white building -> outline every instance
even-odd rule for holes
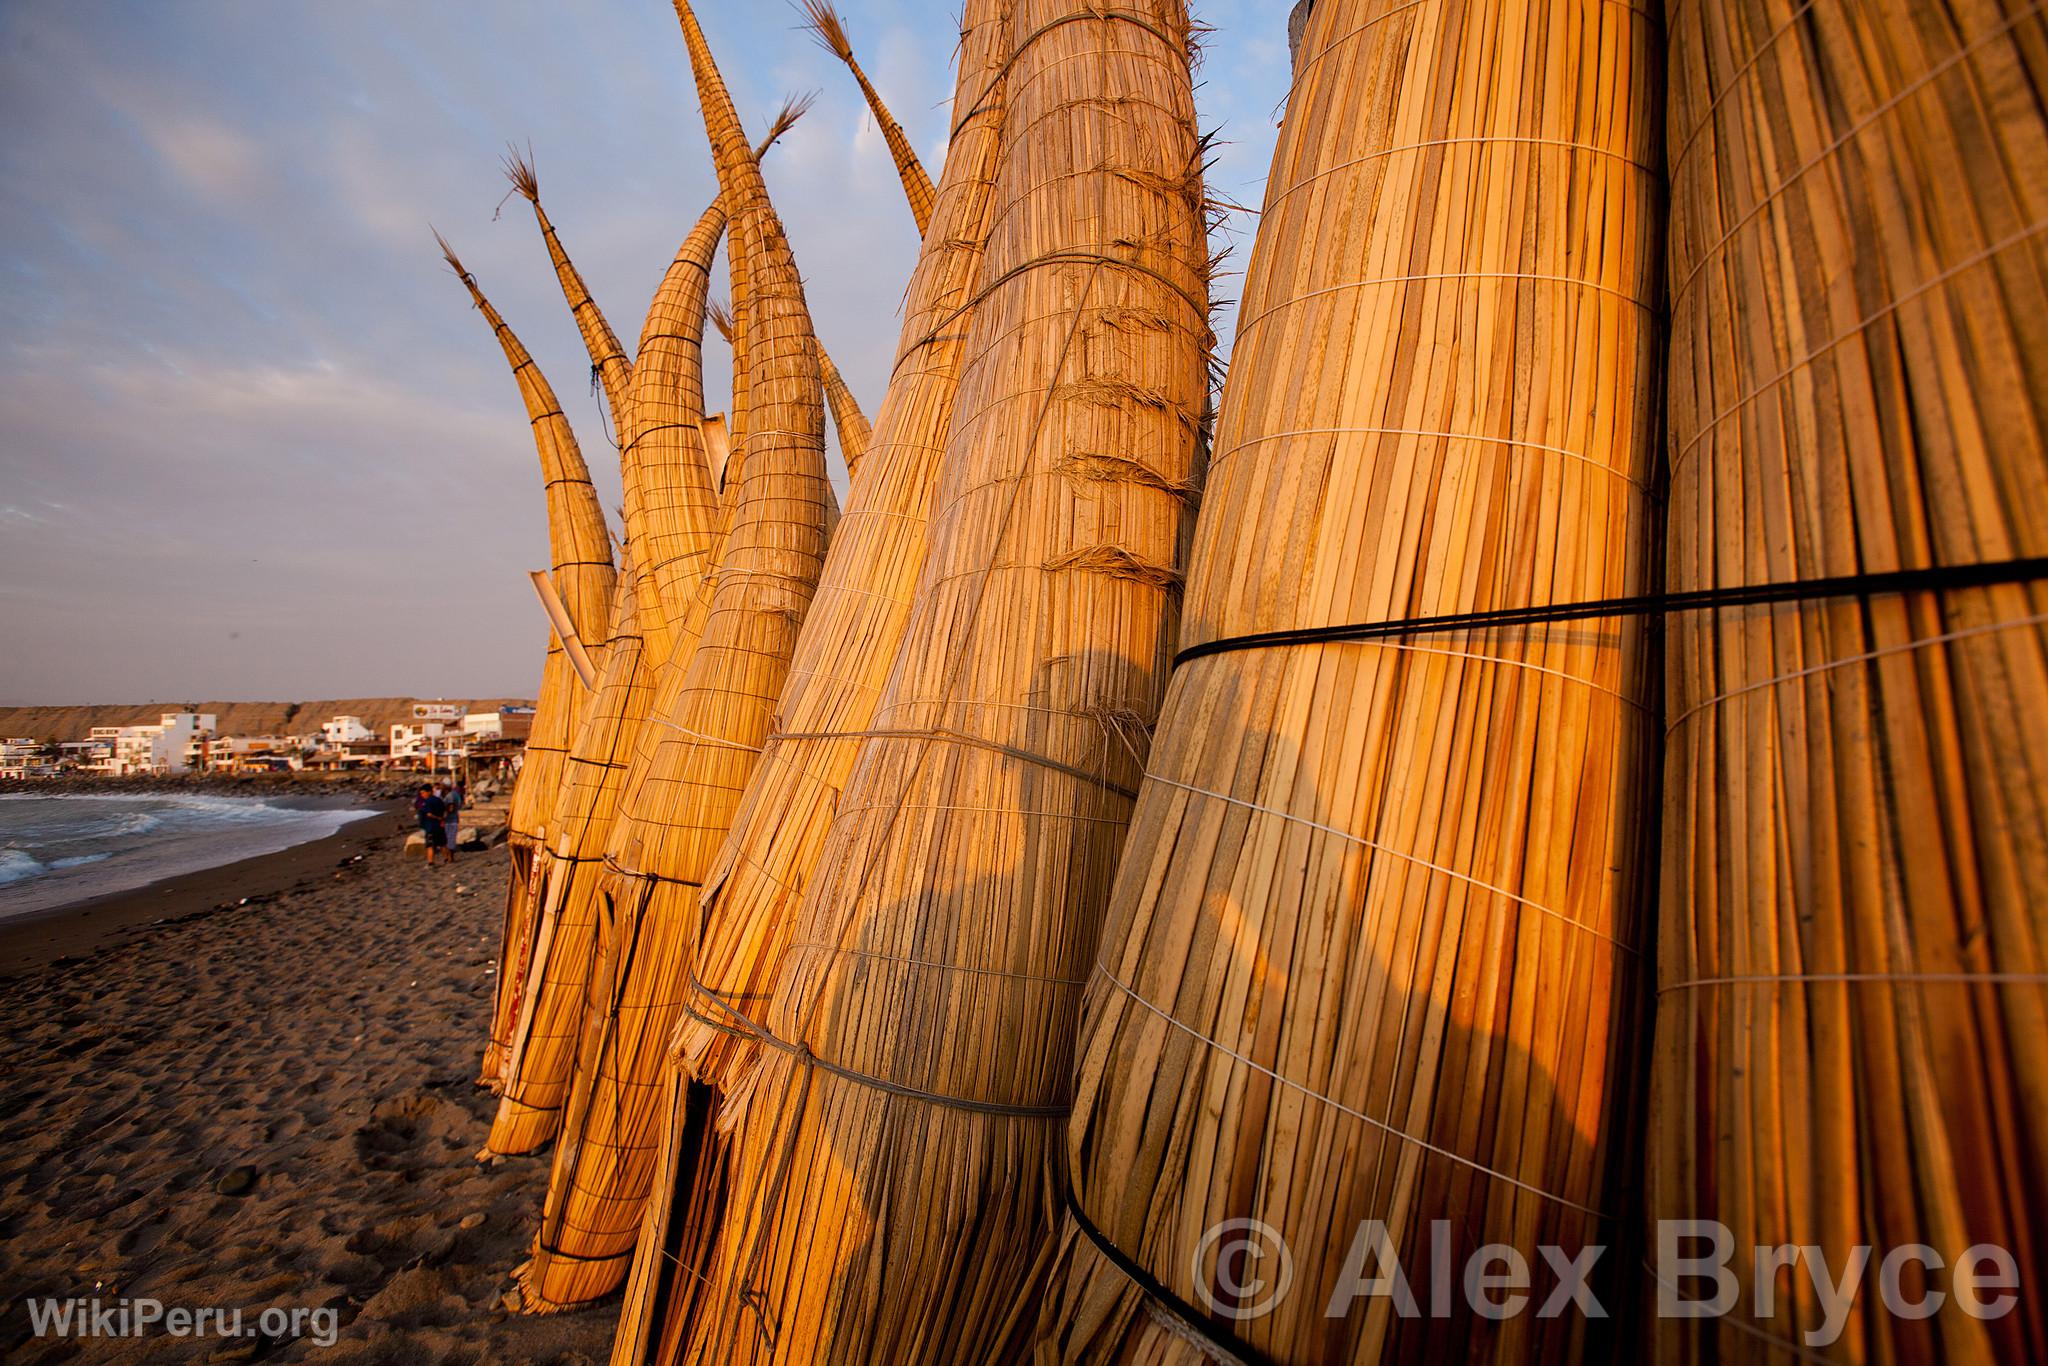
[[[280,765],[296,768],[302,764],[302,758],[291,737],[267,735],[240,737],[219,737],[206,746],[206,767],[211,772],[238,772],[254,768],[276,767]]]
[[[320,748],[338,751],[348,744],[370,741],[378,738],[376,732],[364,724],[361,716],[339,715],[321,725]]]
[[[41,746],[33,739],[25,737],[16,737],[0,741],[0,780],[17,780],[27,777],[31,769],[42,767]]]
[[[450,767],[465,754],[469,736],[459,723],[436,720],[417,720],[412,723],[393,723],[390,730],[390,758],[395,763],[406,763],[432,768],[445,763]]]
[[[98,770],[118,775],[145,773],[167,773],[204,763],[206,745],[216,727],[216,715],[188,712],[164,713],[156,724],[115,727],[95,727],[91,737],[96,740],[111,731],[112,754]]]
[[[101,736],[102,731],[117,733],[117,727],[95,728],[91,739],[64,741],[59,743],[60,764],[74,768],[105,772],[105,762],[111,758],[113,751],[112,735]]]
[[[502,714],[494,710],[491,712],[465,714],[461,720],[461,733],[467,740],[478,740],[501,739],[504,733],[504,726]]]

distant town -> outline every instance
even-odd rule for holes
[[[408,719],[377,727],[358,714],[336,714],[320,720],[315,727],[287,734],[223,734],[216,712],[164,711],[154,723],[93,726],[82,736],[18,736],[0,741],[0,782],[60,779],[71,776],[129,777],[303,771],[515,772],[535,716],[532,706],[502,704],[492,710],[473,711],[463,702],[415,701]]]

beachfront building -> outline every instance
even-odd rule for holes
[[[63,741],[58,744],[58,760],[60,769],[71,770],[104,771],[103,763],[111,758],[113,751],[112,734],[102,736],[101,731],[116,732],[119,728],[111,727],[95,728],[91,737],[86,739]]]
[[[207,747],[206,767],[209,772],[235,773],[301,767],[303,758],[292,736],[215,737]]]
[[[418,719],[411,723],[395,722],[390,728],[389,757],[393,765],[428,770],[445,767],[452,770],[458,760],[466,754],[470,740],[460,720]]]
[[[99,771],[121,776],[169,772],[203,766],[207,743],[216,730],[216,715],[208,713],[179,712],[161,714],[160,722],[152,724],[94,728],[92,735],[95,741],[111,731],[112,752]]]
[[[365,724],[361,716],[339,715],[322,724],[319,745],[320,749],[340,751],[350,744],[357,744],[378,739],[376,732]]]
[[[501,712],[466,713],[461,719],[460,730],[467,743],[472,743],[503,738],[504,732],[504,722]]]
[[[0,741],[0,781],[20,780],[30,776],[31,770],[43,768],[42,746],[31,737],[15,737]]]

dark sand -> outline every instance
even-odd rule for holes
[[[399,819],[382,814],[324,840],[0,930],[0,962],[22,965],[0,990],[7,1064],[0,1068],[0,1360],[305,1360],[347,1362],[603,1361],[616,1306],[549,1318],[505,1314],[496,1305],[530,1240],[550,1159],[546,1153],[483,1168],[471,1159],[486,1135],[493,1099],[473,1083],[490,1009],[508,858],[502,847],[432,870],[400,856]],[[333,1308],[341,1340],[329,1349],[305,1340],[150,1337],[108,1341],[32,1337],[26,1299],[151,1297],[168,1306],[242,1308],[248,1328],[264,1306]],[[247,1164],[257,1175],[248,1194],[220,1194],[222,1177]]]

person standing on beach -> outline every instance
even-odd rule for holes
[[[425,841],[427,866],[434,866],[436,849],[448,849],[445,821],[447,813],[446,804],[430,785],[421,785],[414,803],[419,825]],[[454,856],[449,850],[450,862]]]
[[[441,794],[445,808],[444,826],[445,842],[449,863],[454,863],[460,828],[460,813],[465,804],[466,796],[464,785],[457,781],[452,781],[444,786]]]

